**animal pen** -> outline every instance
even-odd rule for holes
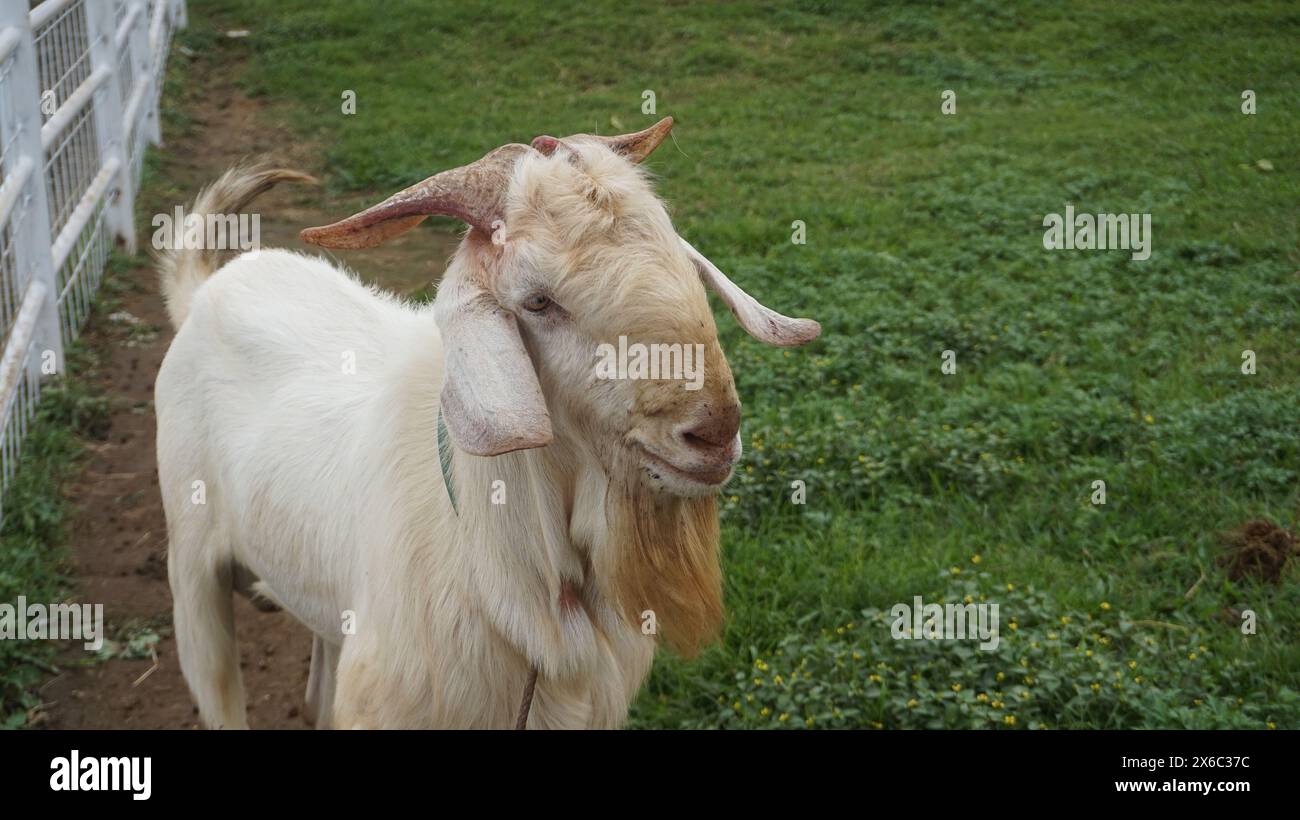
[[[185,0],[0,0],[0,333],[5,341],[0,367],[0,407],[4,408],[0,437],[0,523],[4,516],[3,497],[15,473],[31,417],[39,399],[42,380],[64,373],[64,350],[77,336],[88,315],[115,240],[121,240],[128,252],[135,252],[134,198],[140,184],[146,142],[160,142],[159,103],[172,32],[185,25]]]

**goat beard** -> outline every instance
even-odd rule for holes
[[[615,560],[614,585],[624,616],[633,624],[643,624],[643,612],[652,611],[658,636],[681,655],[692,657],[718,634],[724,617],[719,552],[719,527],[716,497],[687,498],[668,496],[644,488],[636,476],[629,476],[622,491],[607,494]]]

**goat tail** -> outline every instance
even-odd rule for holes
[[[174,225],[166,238],[167,246],[159,252],[157,262],[165,304],[174,328],[179,329],[187,316],[195,291],[217,268],[219,248],[206,247],[206,241],[197,248],[188,247],[183,238],[186,232],[184,225]],[[200,192],[186,218],[206,225],[208,215],[226,215],[233,214],[248,206],[255,198],[281,182],[318,183],[315,178],[305,173],[258,163],[251,165],[239,165],[228,170],[218,179]],[[206,239],[207,233],[205,229],[202,235]]]

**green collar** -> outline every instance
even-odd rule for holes
[[[459,514],[457,497],[452,474],[452,465],[453,447],[444,420],[441,404],[438,411],[437,426],[437,435],[439,455],[444,483],[455,514]]]

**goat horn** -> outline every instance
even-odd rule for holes
[[[664,118],[649,128],[633,133],[616,136],[604,136],[584,134],[577,134],[563,139],[584,138],[600,142],[637,165],[651,154],[668,136],[674,124],[674,119],[670,116]],[[532,147],[549,157],[563,141],[551,136],[539,136],[532,141]]]
[[[299,234],[304,242],[329,248],[353,249],[374,247],[413,228],[430,215],[452,216],[484,232],[491,233],[493,221],[502,217],[502,203],[516,159],[529,148],[520,144],[508,144],[492,151],[474,163],[441,172],[399,192],[379,203],[347,218],[329,225],[304,229]]]

